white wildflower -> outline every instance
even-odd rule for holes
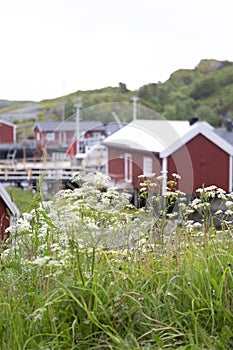
[[[199,229],[202,228],[202,224],[198,222],[194,222],[193,225],[193,226],[195,229]]]
[[[49,261],[48,262],[48,266],[61,267],[63,264],[64,263],[60,260],[61,261],[51,260]]]
[[[226,191],[220,188],[217,188],[217,192],[216,190],[217,194],[217,197],[220,198],[225,198],[226,197],[225,194],[226,196]]]
[[[233,207],[233,202],[231,201],[226,201],[225,204],[227,207],[228,208],[229,208]]]
[[[46,264],[47,264],[47,263],[50,259],[50,257],[49,256],[45,256],[43,257],[39,257],[32,261],[31,263],[35,265],[42,266]]]
[[[217,188],[217,186],[216,185],[213,185],[206,187],[203,189],[207,192],[215,191]]]
[[[199,198],[195,198],[191,203],[191,207],[192,207],[196,209],[197,209],[201,202],[202,204],[202,202]]]
[[[185,208],[186,206],[186,204],[182,202],[177,205],[181,208]]]
[[[172,176],[176,179],[181,179],[181,176],[175,173],[172,173]]]
[[[223,213],[224,212],[220,209],[216,211],[215,214],[215,215],[219,215]]]

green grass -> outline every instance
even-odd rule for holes
[[[30,190],[21,189],[16,187],[10,186],[12,187],[6,187],[6,189],[11,198],[18,208],[21,213],[25,212],[30,210],[33,203],[35,194]]]
[[[233,349],[233,249],[231,227],[218,233],[212,226],[207,229],[205,225],[198,229],[185,228],[186,222],[182,227],[166,231],[166,218],[161,211],[153,216],[143,210],[138,210],[138,219],[133,219],[128,210],[121,210],[128,206],[126,197],[112,189],[101,193],[101,178],[93,184],[89,183],[73,191],[61,191],[48,203],[39,203],[31,213],[25,213],[11,231],[14,244],[1,254],[0,295],[0,346],[1,350],[52,349],[56,350],[73,349],[112,349],[119,350],[182,349],[190,350],[209,349]],[[134,240],[135,234],[139,234],[138,239]],[[125,241],[119,239],[127,236]]]

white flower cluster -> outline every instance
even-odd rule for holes
[[[19,255],[23,264],[28,261],[30,266],[36,266],[61,267],[68,262],[71,256],[70,247],[70,242],[74,242],[81,248],[97,247],[116,248],[129,248],[130,243],[138,238],[142,230],[140,222],[132,219],[130,200],[130,194],[124,192],[120,192],[113,188],[108,188],[106,185],[109,178],[101,174],[96,174],[96,176],[92,176],[78,188],[71,190],[63,190],[58,192],[51,201],[40,203],[39,207],[31,212],[23,214],[16,224],[9,228],[13,245],[3,253],[2,260],[7,259],[13,254]]]
[[[82,182],[81,175],[77,174],[73,177],[79,182],[79,188],[59,191],[52,200],[40,203],[38,207],[30,213],[25,213],[9,230],[11,234],[12,245],[2,253],[2,261],[13,258],[16,254],[23,264],[27,264],[31,268],[46,266],[50,269],[57,269],[57,272],[67,265],[72,257],[72,245],[77,246],[81,249],[95,249],[104,248],[112,250],[121,248],[122,253],[126,249],[133,249],[139,240],[138,248],[143,247],[143,251],[148,250],[147,242],[143,244],[145,238],[148,243],[149,234],[164,237],[167,220],[174,221],[184,219],[183,228],[186,233],[201,232],[209,225],[212,212],[212,205],[216,199],[225,205],[216,208],[214,214],[226,226],[231,224],[231,215],[233,218],[233,194],[228,194],[215,186],[211,186],[198,190],[199,197],[189,202],[182,192],[172,189],[166,197],[158,195],[151,197],[146,209],[133,209],[129,201],[130,193],[118,191],[114,188],[108,188],[108,182],[109,178],[102,174],[91,175],[86,178],[87,182]],[[178,203],[177,208],[170,212],[166,211],[166,201],[174,198]],[[199,221],[195,218],[189,218],[196,212],[201,215]],[[179,175],[173,174],[174,179],[179,180]],[[176,231],[172,230],[172,234]]]

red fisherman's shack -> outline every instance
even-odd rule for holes
[[[107,172],[116,187],[120,187],[131,188],[136,198],[139,190],[139,176],[142,175],[148,176],[154,173],[158,176],[162,174],[162,183],[159,190],[162,194],[166,194],[167,182],[173,178],[172,173],[180,175],[181,179],[178,180],[178,189],[188,194],[194,193],[196,189],[205,186],[215,185],[223,189],[228,192],[232,190],[232,166],[233,146],[215,133],[215,129],[209,123],[198,121],[196,117],[186,121],[152,120],[134,120],[104,140],[104,144],[108,149],[108,161]]]
[[[0,144],[6,143],[7,144],[12,144],[16,143],[16,125],[7,121],[1,120],[0,121]]]

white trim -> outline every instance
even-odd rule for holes
[[[232,157],[233,156],[229,155],[229,192],[232,192],[232,174],[233,176],[232,172],[233,168],[232,170]]]
[[[226,142],[223,138],[218,135],[210,128],[206,125],[203,123],[198,123],[197,121],[197,123],[193,125],[187,133],[168,148],[164,149],[160,154],[160,158],[168,157],[168,156],[172,154],[181,147],[191,140],[196,136],[199,134],[201,134],[209,140],[227,153],[233,156],[233,147],[230,143]]]
[[[17,217],[21,216],[20,215],[20,211],[19,210],[13,201],[12,201],[10,196],[3,186],[4,185],[0,184],[0,195],[2,199],[10,211],[12,215],[13,215]]]
[[[55,133],[53,132],[47,132],[46,135],[46,140],[49,142],[55,141]]]
[[[167,192],[167,157],[163,157],[165,158],[162,158],[162,169],[161,173],[162,177],[162,189],[161,187],[162,193],[161,191],[162,196],[165,196]]]
[[[13,142],[16,143],[16,127],[14,127],[13,130]]]
[[[0,119],[0,123],[10,126],[15,128],[18,127],[14,124],[8,121],[6,121],[2,119]]]
[[[145,157],[144,155],[143,160],[143,174],[144,176],[148,176],[152,174],[153,172],[153,159],[150,157]]]
[[[63,139],[62,144],[65,145],[67,144],[67,133],[65,132],[63,132]]]
[[[128,153],[125,153],[124,156],[124,174],[125,182],[130,183],[132,183],[133,174],[132,163],[132,155]]]
[[[109,160],[110,162],[109,157],[109,150],[107,146],[106,148],[106,158],[107,160],[105,166],[105,173],[108,177],[109,175]]]

